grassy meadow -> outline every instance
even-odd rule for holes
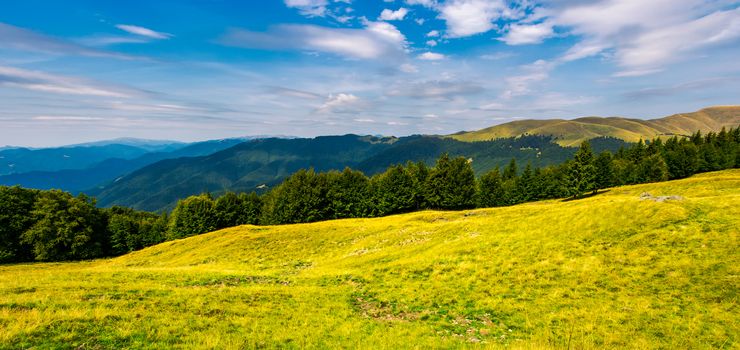
[[[117,258],[84,262],[0,265],[0,348],[71,349],[128,348],[459,348],[597,348],[730,349],[740,347],[740,310],[737,303],[740,284],[740,170],[701,174],[684,180],[614,188],[592,197],[571,201],[545,201],[509,207],[452,212],[429,211],[372,219],[356,219],[270,227],[242,226],[161,244]],[[656,196],[677,195],[684,199],[661,202],[639,198],[644,191]]]

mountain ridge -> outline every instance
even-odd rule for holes
[[[597,137],[614,137],[630,142],[636,142],[640,140],[647,140],[658,137],[683,136],[688,136],[696,132],[718,131],[723,127],[729,128],[740,125],[740,106],[736,105],[728,106],[712,106],[688,113],[680,113],[660,118],[646,120],[642,119],[619,117],[606,117],[590,116],[571,119],[532,119],[518,120],[473,131],[460,132],[446,136],[464,142],[484,141],[493,139],[526,135],[546,135],[553,136],[558,144],[565,146],[576,146],[582,141]]]

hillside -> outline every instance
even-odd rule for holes
[[[53,171],[33,171],[4,175],[0,175],[0,184],[9,186],[18,185],[28,188],[41,189],[60,189],[73,192],[80,192],[92,189],[96,186],[106,185],[121,176],[153,163],[167,159],[208,155],[243,142],[243,139],[225,139],[190,143],[192,144],[177,144],[175,149],[165,148],[159,151],[152,151],[131,159],[115,157],[108,158],[93,164],[79,168],[66,169]],[[158,145],[152,146],[143,145],[149,149]]]
[[[111,158],[130,159],[139,157],[149,152],[147,149],[128,145],[112,144],[97,146],[81,146],[38,149],[18,148],[11,148],[0,151],[0,175],[14,174],[35,171],[55,171],[69,169],[82,169]]]
[[[515,157],[523,164],[530,161],[535,167],[559,163],[571,157],[575,149],[562,147],[551,142],[550,138],[537,136],[515,139],[505,139],[487,142],[469,143],[432,136],[387,137],[383,138],[354,135],[324,136],[311,139],[266,139],[247,142],[208,156],[174,159],[158,162],[142,168],[98,190],[89,192],[97,197],[102,206],[121,205],[152,211],[173,207],[178,199],[208,191],[218,193],[226,190],[237,191],[252,191],[264,184],[271,187],[299,169],[313,168],[317,171],[340,170],[346,167],[356,168],[370,175],[384,171],[388,166],[413,161],[424,161],[431,165],[443,153],[447,152],[451,155],[472,158],[474,168],[479,174],[496,166],[503,166]],[[612,139],[594,140],[594,149],[598,151],[605,149],[616,150],[625,143]]]
[[[574,201],[546,201],[509,207],[456,212],[422,212],[375,219],[356,219],[271,227],[242,226],[158,245],[119,258],[89,262],[0,266],[0,348],[172,348],[448,348],[506,346],[513,348],[735,348],[740,340],[737,301],[739,287],[740,169],[699,175],[684,180],[614,188],[596,196]],[[642,193],[682,196],[681,200],[657,201],[640,199]]]
[[[707,108],[691,113],[678,114],[658,119],[646,120],[617,117],[604,118],[600,117],[587,117],[570,120],[552,119],[515,121],[475,131],[458,133],[448,136],[457,140],[469,142],[474,141],[480,141],[524,135],[548,135],[553,136],[558,144],[565,146],[574,146],[585,140],[600,137],[612,137],[631,142],[665,136],[682,135],[690,135],[699,130],[703,132],[718,131],[723,127],[729,128],[740,126],[740,106],[720,106]]]

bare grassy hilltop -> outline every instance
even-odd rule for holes
[[[558,144],[565,146],[576,146],[583,141],[599,137],[611,137],[630,142],[637,142],[641,139],[648,140],[659,137],[679,135],[688,136],[699,130],[703,132],[720,131],[723,127],[727,128],[736,127],[740,122],[740,106],[718,106],[701,109],[697,112],[677,114],[657,119],[647,120],[618,117],[584,117],[571,120],[555,119],[520,120],[490,127],[475,131],[457,133],[449,136],[457,140],[469,142],[474,141],[481,141],[525,135],[544,135],[553,136]]]

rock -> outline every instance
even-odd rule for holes
[[[679,201],[685,199],[681,196],[676,195],[662,196],[654,196],[647,192],[643,192],[640,196],[640,200],[652,200],[656,202],[663,202],[671,200],[674,200]]]

